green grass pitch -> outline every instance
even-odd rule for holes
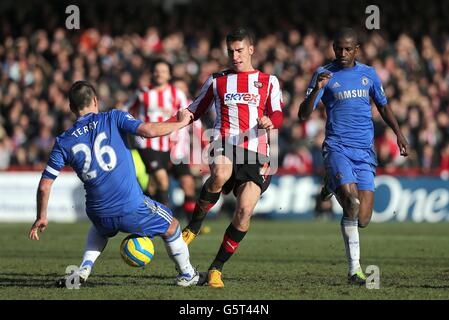
[[[0,224],[0,299],[201,299],[292,299],[296,300],[313,299],[449,299],[449,223],[431,224],[396,223],[372,224],[366,229],[360,230],[362,266],[377,265],[380,269],[380,290],[348,286],[346,282],[346,261],[338,222],[271,221],[254,219],[249,232],[236,253],[225,266],[224,275],[225,289],[214,289],[206,286],[200,287],[180,288],[172,285],[176,274],[174,266],[167,256],[161,239],[155,239],[155,258],[146,268],[130,268],[122,261],[119,254],[119,243],[126,235],[120,234],[110,241],[103,255],[99,258],[87,285],[78,290],[58,289],[53,286],[56,279],[63,274],[67,265],[79,265],[84,247],[85,236],[89,226],[88,222],[73,224],[63,224],[51,223],[39,241],[33,242],[27,239],[29,224]],[[213,230],[210,234],[199,236],[190,246],[192,264],[205,271],[215,255],[229,221],[224,219],[206,221]]]

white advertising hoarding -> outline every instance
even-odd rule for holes
[[[41,174],[40,172],[0,172],[0,222],[33,222],[36,217],[36,193]],[[85,212],[85,192],[82,184],[75,173],[70,172],[66,173],[63,172],[54,182],[50,196],[48,210],[48,217],[49,221],[60,222],[73,222],[78,220],[87,218]]]
[[[438,222],[449,221],[449,182],[438,177],[398,177],[382,175],[376,177],[376,187],[373,217],[372,222],[402,221],[425,222]],[[313,219],[317,195],[321,187],[321,177],[305,176],[283,175],[285,176],[274,176],[268,190],[264,193],[255,209],[255,214],[262,215],[275,219],[284,218]],[[37,172],[0,172],[0,222],[34,222],[36,214],[36,192],[41,174]],[[74,172],[63,172],[54,182],[49,201],[48,215],[49,221],[64,222],[74,222],[87,218],[85,211],[85,192],[82,184]],[[172,180],[170,192],[171,199],[170,208],[182,207],[183,201],[183,192],[176,183]],[[233,195],[228,195],[215,205],[210,216],[222,210],[222,205],[227,201],[235,202]],[[332,209],[338,220],[343,211],[334,197]]]

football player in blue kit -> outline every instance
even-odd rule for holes
[[[37,192],[37,218],[30,231],[29,236],[31,240],[39,240],[38,231],[43,232],[47,225],[47,207],[52,185],[64,166],[70,165],[84,184],[86,195],[86,212],[92,224],[87,236],[87,241],[83,259],[78,272],[81,283],[85,282],[91,273],[93,265],[105,247],[109,238],[115,236],[119,231],[148,237],[161,236],[164,240],[168,254],[175,263],[178,274],[175,281],[176,285],[185,286],[197,285],[200,275],[190,264],[188,247],[182,238],[179,223],[173,216],[170,209],[144,195],[137,181],[132,156],[127,144],[127,133],[148,138],[166,135],[187,125],[191,120],[191,114],[186,111],[178,112],[178,122],[162,123],[145,123],[132,117],[129,113],[117,110],[106,112],[99,112],[95,89],[91,84],[85,81],[78,81],[73,84],[69,93],[70,110],[77,116],[77,120],[71,128],[57,137],[45,170],[42,175]]]
[[[336,58],[332,63],[318,68],[311,80],[307,91],[305,100],[301,103],[298,116],[302,121],[308,119],[320,100],[325,104],[327,117],[326,124],[326,133],[322,150],[326,171],[325,186],[320,195],[329,198],[334,194],[342,207],[344,212],[341,222],[341,230],[343,237],[349,266],[348,281],[355,284],[365,285],[366,278],[360,265],[360,251],[358,227],[363,228],[369,224],[372,214],[375,188],[374,181],[377,163],[376,155],[374,149],[374,129],[373,125],[370,98],[373,100],[381,116],[388,126],[395,132],[401,156],[407,156],[408,142],[401,132],[393,113],[387,101],[381,82],[374,69],[355,60],[359,47],[357,35],[352,28],[342,28],[335,34],[333,47]]]

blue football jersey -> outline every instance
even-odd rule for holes
[[[118,216],[134,211],[143,202],[143,193],[137,181],[132,155],[127,144],[126,133],[135,135],[138,127],[142,122],[133,118],[129,113],[117,110],[112,110],[108,112],[90,113],[77,119],[72,128],[57,137],[46,168],[43,173],[43,178],[55,179],[64,165],[70,165],[84,184],[86,195],[86,210],[88,215],[101,216]]]
[[[354,67],[348,68],[342,68],[335,62],[318,68],[311,80],[306,95],[307,97],[315,86],[317,77],[321,73],[326,72],[331,74],[331,78],[326,85],[319,92],[314,104],[314,110],[321,99],[326,108],[327,119],[326,124],[326,135],[325,142],[330,146],[336,143],[341,145],[359,148],[370,148],[373,146],[374,130],[372,118],[370,98],[372,98],[376,104],[384,107],[388,103],[380,80],[374,68],[368,66],[360,63],[356,62]]]

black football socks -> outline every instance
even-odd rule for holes
[[[221,271],[225,262],[231,257],[238,247],[240,243],[248,231],[243,232],[235,228],[231,222],[226,230],[224,236],[222,243],[214,261],[212,263],[209,270],[216,269]]]
[[[206,190],[206,186],[204,185],[201,191],[200,196],[196,203],[194,210],[192,214],[192,217],[187,227],[189,230],[196,234],[198,234],[201,228],[202,223],[207,214],[210,210],[218,201],[220,197],[221,192],[213,193]]]

